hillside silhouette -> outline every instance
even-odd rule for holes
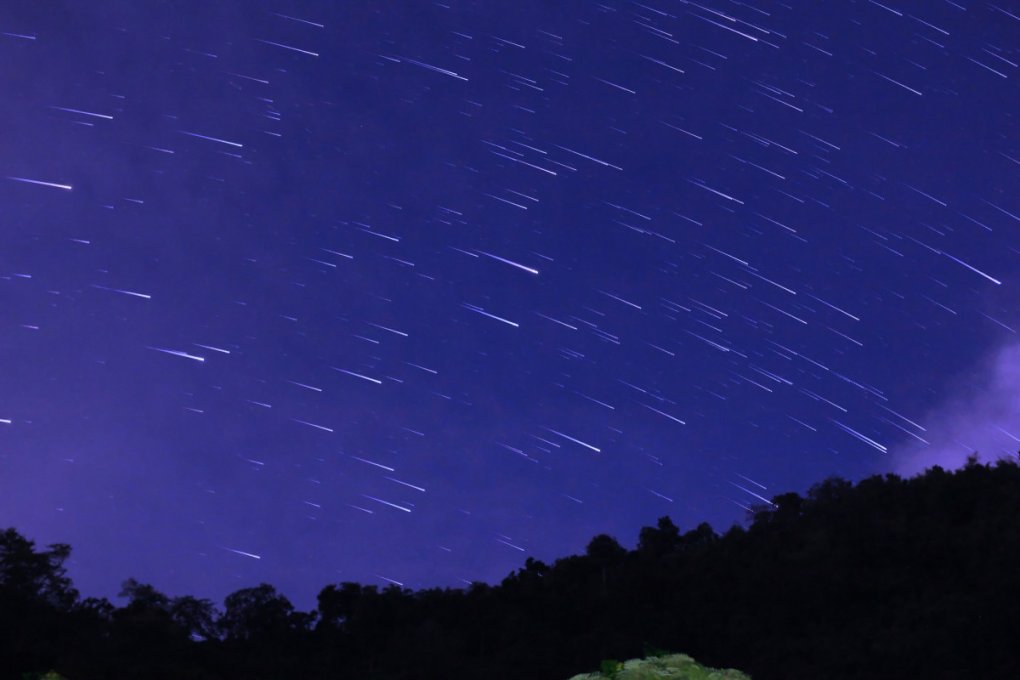
[[[349,582],[324,586],[313,611],[300,612],[268,583],[229,594],[220,609],[206,599],[166,596],[150,585],[128,579],[123,585],[124,606],[81,596],[63,570],[71,548],[60,543],[41,550],[12,528],[0,533],[0,676],[36,679],[51,671],[71,680],[142,678],[246,679],[291,678],[560,680],[598,668],[604,659],[629,659],[662,650],[686,653],[708,666],[739,669],[757,680],[916,678],[1020,678],[1020,466],[1011,460],[985,466],[974,456],[955,473],[936,467],[909,479],[890,474],[852,482],[833,477],[812,487],[805,497],[787,492],[751,512],[746,528],[735,525],[720,536],[707,523],[683,532],[666,516],[640,531],[637,548],[628,552],[610,535],[595,535],[584,553],[547,564],[530,558],[498,585],[475,584],[465,589],[381,589]]]

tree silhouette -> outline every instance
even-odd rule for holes
[[[1010,461],[982,465],[976,457],[954,473],[935,467],[909,480],[890,474],[852,482],[832,477],[813,486],[805,496],[787,492],[752,510],[747,527],[733,526],[721,536],[705,523],[683,533],[667,516],[640,530],[636,549],[628,552],[611,535],[595,535],[582,555],[562,557],[549,564],[531,558],[497,585],[476,583],[465,589],[411,590],[346,583],[324,586],[313,612],[300,612],[268,583],[229,594],[220,613],[211,602],[187,596],[171,597],[133,579],[124,582],[122,607],[94,597],[81,601],[63,569],[70,549],[61,543],[42,550],[12,529],[0,533],[0,677],[41,677],[50,670],[68,678],[362,678],[397,680],[478,678],[560,680],[609,659],[635,658],[647,650],[682,650],[708,666],[741,668],[757,679],[1020,678],[1020,466]]]
[[[645,527],[640,530],[637,551],[640,555],[654,559],[658,559],[677,549],[679,545],[679,529],[667,515],[658,519],[656,528]]]
[[[0,533],[0,585],[4,598],[18,598],[64,609],[68,608],[78,599],[78,593],[73,587],[63,565],[70,555],[70,546],[66,544],[52,544],[47,551],[36,552],[33,541],[26,540],[12,528]]]
[[[278,593],[274,587],[264,582],[258,586],[239,590],[227,596],[224,611],[218,622],[220,630],[228,641],[264,642],[286,637],[307,627],[311,619],[311,615],[297,612],[286,597]]]

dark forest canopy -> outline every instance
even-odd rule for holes
[[[584,553],[547,564],[530,558],[498,585],[475,584],[466,589],[411,590],[344,583],[323,587],[315,611],[300,612],[268,583],[229,594],[221,609],[208,600],[164,595],[150,585],[130,579],[123,584],[124,606],[80,596],[63,570],[71,548],[59,543],[42,551],[12,528],[0,533],[0,677],[37,678],[52,670],[67,678],[372,678],[387,679],[523,678],[557,680],[598,668],[602,659],[639,657],[657,648],[683,652],[710,666],[740,668],[757,680],[811,678],[1020,678],[1020,467],[1014,461],[982,466],[974,459],[955,473],[936,467],[910,480],[891,475],[870,477],[855,484],[834,477],[811,488],[806,497],[786,492],[753,512],[746,527],[734,526],[720,536],[707,523],[683,532],[667,517],[640,531],[637,549],[628,551],[609,535],[594,536]]]

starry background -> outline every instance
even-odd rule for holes
[[[957,465],[975,448],[987,458],[1010,456],[1020,445],[1020,353],[1015,350],[1020,259],[1019,11],[1007,3],[935,0],[922,3],[832,2],[447,1],[441,2],[4,2],[0,20],[0,522],[42,543],[72,543],[71,573],[83,594],[113,596],[128,576],[168,592],[215,598],[266,580],[305,608],[326,583],[348,581],[414,588],[498,581],[530,556],[549,561],[579,551],[603,531],[633,548],[639,529],[668,514],[684,530],[706,520],[722,531],[766,499],[825,479]]]

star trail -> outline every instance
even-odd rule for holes
[[[215,597],[265,580],[305,607],[326,583],[349,581],[416,588],[498,581],[530,556],[547,560],[581,551],[593,534],[610,533],[632,547],[639,529],[668,514],[683,528],[705,521],[722,530],[779,492],[802,491],[825,478],[958,465],[975,449],[988,459],[1014,455],[1020,443],[1017,273],[1020,269],[1020,13],[995,2],[580,1],[450,2],[6,3],[0,11],[0,522],[40,542],[72,543],[71,574],[85,595],[113,595],[129,576],[171,593]]]

